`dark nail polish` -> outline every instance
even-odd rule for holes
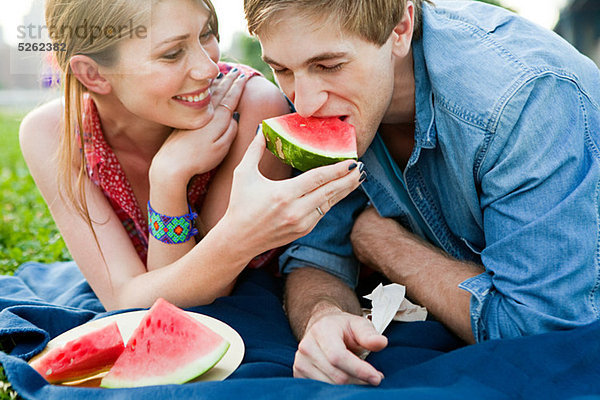
[[[245,75],[246,74],[242,73],[238,76],[238,79],[241,79],[245,77]]]
[[[216,78],[216,79],[220,79],[224,76],[222,72],[219,72],[219,73]]]
[[[262,129],[262,124],[259,124],[256,130],[255,135],[257,135]]]
[[[356,168],[357,166],[357,164],[355,163],[353,163],[349,165],[348,170],[350,171]]]
[[[360,176],[359,182],[361,183],[366,180],[367,176],[366,172],[362,172]]]
[[[232,117],[235,121],[239,123],[240,116],[239,111],[238,113],[237,111],[233,113]]]
[[[360,173],[361,172],[363,171],[365,166],[364,167],[364,163],[361,163],[359,169]]]
[[[230,71],[234,73],[238,71],[238,69],[236,68],[234,68]]]

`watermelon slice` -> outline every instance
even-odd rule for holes
[[[272,118],[262,121],[262,130],[267,142],[267,148],[280,159],[298,170],[305,171],[319,166],[331,164],[347,159],[357,159],[356,135],[354,127],[336,117],[322,118],[311,117],[307,118],[302,117],[296,113],[294,113]]]
[[[125,348],[124,343],[116,322],[95,330],[50,351],[46,354],[31,363],[32,367],[50,383],[58,383],[82,379],[89,377],[108,370],[118,358]]]
[[[108,373],[102,380],[100,386],[110,388],[136,387],[166,384],[181,384],[193,379],[209,370],[222,358],[229,348],[229,342],[180,309],[160,297],[145,315],[133,333],[128,342],[125,350]]]

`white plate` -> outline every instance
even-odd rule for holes
[[[228,325],[223,322],[212,317],[197,313],[187,311],[185,312],[230,342],[230,347],[221,360],[211,369],[191,382],[212,381],[223,380],[236,370],[243,358],[245,351],[244,342],[238,333]],[[117,314],[91,321],[67,331],[51,340],[43,351],[30,360],[30,364],[53,348],[59,347],[89,332],[103,327],[113,322],[117,323],[125,345],[147,311],[141,310]],[[97,375],[81,380],[62,383],[63,385],[76,386],[99,386],[101,378],[108,373],[104,372]]]

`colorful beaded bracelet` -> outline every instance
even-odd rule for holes
[[[179,244],[187,241],[198,233],[194,223],[198,213],[193,212],[188,205],[190,213],[180,216],[169,216],[161,214],[155,211],[148,201],[148,218],[149,232],[158,240],[167,244]]]

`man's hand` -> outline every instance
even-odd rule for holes
[[[387,346],[387,338],[377,333],[371,322],[363,317],[343,312],[339,310],[322,313],[316,313],[310,320],[295,357],[293,370],[295,377],[313,379],[336,384],[370,384],[376,386],[380,383],[384,376],[370,364],[357,356],[366,350],[373,351],[379,351]]]

